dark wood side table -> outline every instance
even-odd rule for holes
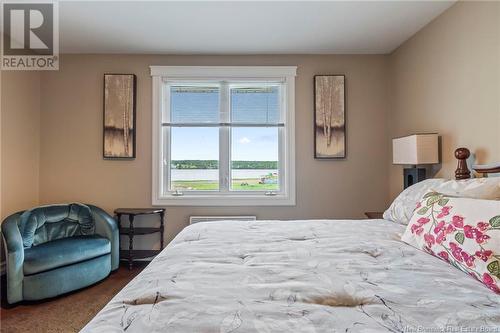
[[[124,250],[120,249],[120,260],[128,260],[129,269],[132,269],[134,260],[152,257],[158,254],[164,248],[164,225],[165,209],[145,208],[119,208],[114,211],[118,222],[120,235],[129,235],[129,245],[128,250]],[[137,235],[153,234],[151,233],[160,233],[160,250],[134,250],[133,245],[134,236]],[[135,227],[134,222],[135,216],[142,215],[153,215],[158,214],[160,218],[160,227]],[[121,220],[122,215],[128,215],[129,224],[128,227],[122,227]]]
[[[373,219],[383,219],[383,212],[365,212],[365,215],[368,217],[366,218]]]

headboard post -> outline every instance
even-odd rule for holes
[[[456,149],[454,154],[457,159],[458,159],[458,163],[457,168],[455,172],[455,177],[457,180],[464,179],[469,179],[471,174],[470,170],[468,168],[466,161],[466,159],[470,157],[470,151],[466,148],[461,147],[463,148],[460,148]]]

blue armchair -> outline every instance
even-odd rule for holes
[[[71,204],[43,206],[11,215],[4,220],[1,226],[6,251],[7,273],[7,301],[11,304],[24,300],[38,300],[52,297],[88,286],[105,278],[113,270],[117,269],[119,264],[119,234],[116,221],[103,210],[93,205]]]

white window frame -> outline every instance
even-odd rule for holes
[[[296,201],[295,168],[295,86],[296,66],[150,66],[152,81],[152,206],[294,206]],[[283,134],[278,136],[284,140],[279,146],[280,162],[280,192],[234,191],[215,192],[194,191],[184,192],[183,195],[176,195],[172,192],[162,193],[162,185],[164,181],[164,168],[170,168],[169,148],[165,147],[162,137],[162,121],[166,120],[165,96],[167,92],[163,89],[165,81],[202,81],[205,80],[232,81],[239,80],[246,82],[252,81],[261,82],[273,81],[282,83],[282,118],[281,122],[285,125],[279,129]],[[229,162],[221,159],[223,154],[220,154],[219,164]],[[222,135],[230,135],[227,128],[227,133]],[[224,142],[229,141],[220,139]]]

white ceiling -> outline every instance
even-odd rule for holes
[[[228,2],[206,1],[60,1],[60,44],[62,53],[134,53],[157,54],[383,54],[391,52],[425,25],[452,5],[454,1],[279,1],[238,1]]]

